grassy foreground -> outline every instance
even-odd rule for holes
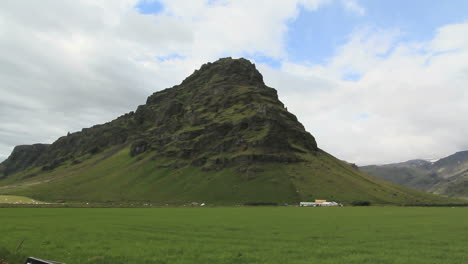
[[[70,208],[0,208],[0,257],[14,264],[23,262],[25,256],[32,256],[75,264],[84,263],[274,263],[419,263],[468,263],[468,253],[465,248],[468,243],[468,208],[450,208],[352,207],[334,208],[235,207],[231,208],[111,208],[107,209],[91,208],[74,209]]]

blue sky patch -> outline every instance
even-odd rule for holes
[[[366,23],[374,25],[381,28],[398,28],[404,33],[403,40],[418,41],[426,41],[432,39],[434,35],[434,29],[447,24],[457,23],[468,19],[468,1],[464,0],[437,1],[419,0],[397,0],[387,1],[361,0],[360,2],[368,11],[366,16]]]
[[[286,41],[289,60],[300,63],[305,62],[309,62],[315,64],[325,64],[327,58],[331,57],[337,48],[347,42],[349,35],[363,17],[353,15],[343,9],[338,3],[326,5],[313,12],[302,7],[297,18],[289,23],[289,29]]]
[[[223,6],[227,5],[227,3],[223,1],[219,0],[208,0],[208,5],[212,6],[221,5],[225,5]]]
[[[343,77],[342,75],[342,80],[347,81],[359,81],[361,79],[362,75],[357,73],[346,73]]]
[[[371,116],[367,113],[360,113],[358,117],[361,119],[369,119],[370,117]]]
[[[388,30],[398,29],[402,34],[398,36],[397,42],[412,42],[427,41],[433,39],[436,29],[444,25],[468,21],[468,1],[464,0],[437,1],[419,0],[393,0],[389,1],[361,0],[357,2],[367,11],[361,16],[345,9],[341,1],[334,1],[330,4],[323,5],[319,9],[311,11],[301,7],[298,16],[288,24],[289,29],[286,38],[286,47],[289,61],[298,63],[326,64],[329,58],[335,55],[336,49],[348,42],[352,33],[361,28],[368,28]],[[378,56],[385,57],[392,52],[392,47],[388,52]]]
[[[137,9],[139,13],[144,14],[157,14],[163,11],[164,9],[164,7],[162,3],[156,0],[141,0],[135,5],[135,9]]]
[[[261,63],[266,64],[273,68],[280,68],[281,66],[281,60],[272,58],[272,57],[261,55],[247,55],[245,56],[247,59],[251,59],[258,63]]]
[[[186,56],[181,55],[176,53],[172,53],[174,54],[170,54],[161,56],[156,56],[156,59],[162,62],[176,59],[184,59]]]

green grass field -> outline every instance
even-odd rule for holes
[[[468,263],[468,208],[358,207],[324,208],[269,207],[232,207],[228,208],[107,208],[0,208],[0,257],[14,264],[24,263],[23,257],[32,256],[74,264],[85,263],[236,263],[374,263],[408,263],[415,264]]]

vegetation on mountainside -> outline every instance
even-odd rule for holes
[[[173,168],[178,161],[166,158],[156,159],[149,153],[129,158],[129,147],[116,151],[111,149],[112,156],[105,152],[79,164],[65,164],[51,172],[40,172],[34,177],[24,177],[38,168],[16,174],[9,179],[10,183],[0,189],[0,193],[26,195],[42,200],[75,202],[80,201],[99,202],[152,201],[161,204],[179,204],[194,201],[218,205],[232,205],[256,202],[290,204],[305,200],[313,200],[317,198],[332,200],[347,203],[358,200],[369,200],[377,204],[406,204],[449,203],[455,201],[415,191],[368,176],[329,155],[322,151],[308,157],[302,156],[307,162],[285,164],[261,163],[248,167],[244,171],[239,168],[229,168],[222,170],[205,171],[200,167],[185,166],[177,169]]]

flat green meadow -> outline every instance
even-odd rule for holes
[[[0,208],[0,258],[14,264],[24,263],[24,257],[31,256],[74,264],[85,263],[256,263],[381,263],[408,263],[415,264],[468,263],[468,208],[369,207],[315,208],[281,207],[228,207],[222,208]]]

